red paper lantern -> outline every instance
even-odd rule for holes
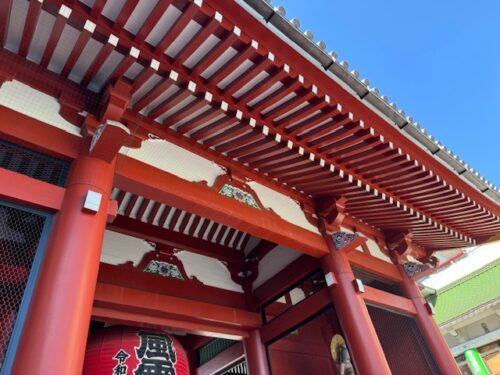
[[[89,337],[84,364],[83,375],[189,375],[189,367],[186,352],[177,340],[165,332],[121,326],[115,326],[97,330]]]

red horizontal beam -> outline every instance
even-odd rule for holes
[[[171,328],[197,334],[209,332],[214,333],[234,335],[239,337],[246,336],[246,332],[251,329],[259,328],[261,324],[260,314],[250,312],[233,308],[168,296],[140,290],[116,286],[99,282],[97,285],[94,300],[93,316],[97,318],[125,321],[141,325],[154,325],[166,328]]]
[[[168,279],[168,282],[160,276],[149,273],[143,271],[145,267],[143,261],[137,267],[127,264],[117,266],[105,263],[101,263],[99,268],[98,281],[102,283],[116,285],[122,287],[154,292],[160,294],[228,307],[242,309],[246,307],[244,294],[205,285],[198,281],[188,279],[184,280]]]
[[[307,276],[320,267],[318,260],[307,256],[301,256],[275,275],[253,291],[255,298],[255,302],[257,306],[261,306],[269,302],[278,297],[283,293],[298,283]]]
[[[0,198],[51,211],[57,211],[60,209],[65,192],[64,188],[47,183],[6,169],[0,168],[0,194]]]
[[[144,196],[148,198],[204,217],[272,242],[286,246],[316,257],[321,257],[329,252],[323,239],[319,234],[308,231],[284,220],[270,211],[256,209],[220,195],[215,191],[201,184],[192,183],[167,172],[162,171],[143,163],[125,156],[120,156],[118,162],[120,166],[115,182],[120,189]]]
[[[166,317],[162,315],[156,315],[141,310],[135,311],[127,311],[122,309],[122,307],[105,307],[93,305],[92,314],[92,319],[102,321],[113,324],[125,325],[141,327],[147,327],[152,329],[182,331],[187,333],[205,336],[221,337],[235,340],[248,336],[247,330],[235,328],[222,327],[217,324],[194,322],[190,320],[184,320]]]
[[[39,151],[67,159],[73,159],[77,157],[80,148],[81,138],[71,134],[28,116],[6,107],[0,105],[0,137]]]
[[[385,278],[397,282],[402,282],[401,276],[395,265],[376,258],[368,254],[358,251],[352,251],[348,253],[348,258],[351,265],[358,268],[363,270]]]
[[[365,302],[369,302],[376,305],[394,310],[408,314],[416,315],[415,307],[413,303],[410,299],[399,296],[368,286],[364,286],[365,291],[362,296]]]
[[[266,325],[262,327],[261,332],[262,341],[268,343],[286,333],[290,330],[297,328],[300,324],[316,314],[326,307],[331,304],[331,299],[328,291],[326,288],[319,291],[305,300],[294,306],[289,309],[281,315],[275,318]]]

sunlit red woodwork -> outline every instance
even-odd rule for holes
[[[146,353],[140,340],[149,335],[169,349],[169,358],[179,374],[188,372],[186,354],[171,336],[158,332],[168,329],[194,345],[188,348],[192,374],[196,371],[196,351],[210,342],[192,338],[201,335],[243,340],[198,368],[198,374],[227,370],[227,362],[240,361],[244,351],[250,375],[269,373],[265,346],[329,309],[312,331],[322,328],[310,347],[296,339],[283,342],[271,357],[278,358],[280,372],[295,364],[308,368],[301,360],[287,362],[287,350],[313,358],[316,348],[320,364],[310,371],[335,370],[337,365],[327,347],[333,333],[344,334],[359,374],[391,372],[366,304],[415,318],[442,373],[453,360],[412,281],[386,258],[391,250],[427,263],[433,251],[483,242],[500,230],[499,207],[485,189],[470,185],[462,175],[470,172],[457,161],[447,165],[439,159],[443,150],[420,146],[407,130],[413,125],[397,123],[400,115],[382,116],[364,99],[370,92],[357,96],[338,81],[353,75],[346,71],[334,80],[329,77],[337,63],[320,50],[302,51],[274,29],[275,18],[292,25],[267,3],[220,0],[161,0],[154,4],[133,0],[114,2],[110,0],[80,1],[53,0],[22,2],[7,0],[0,11],[0,85],[47,98],[56,110],[43,122],[0,105],[0,137],[72,163],[72,173],[66,187],[53,186],[9,170],[0,170],[0,198],[56,213],[57,218],[15,359],[14,374],[34,373],[75,374],[81,371],[89,320],[141,328],[107,328],[89,341],[87,373],[139,370]],[[189,180],[138,157],[145,142],[161,139],[218,165],[224,174],[211,186],[204,180]],[[105,229],[149,243],[154,249],[135,262],[125,258],[125,248],[110,261],[100,257]],[[220,268],[206,279],[189,275],[181,260],[175,257],[177,249],[212,260]],[[293,213],[268,205],[248,186],[255,181],[297,210]],[[145,272],[151,260],[168,259],[183,279],[169,279]],[[257,208],[223,196],[218,191],[228,181],[254,196]],[[386,280],[392,289],[402,285],[406,297],[363,284],[354,277],[353,269],[369,278]],[[86,193],[92,189],[102,194],[102,205],[95,214],[81,209]],[[8,283],[25,281],[28,275],[15,268],[0,267],[0,279]],[[333,245],[331,232],[353,231],[353,241],[341,249]],[[292,290],[303,293],[302,303],[292,300]],[[322,268],[326,277],[304,280]],[[270,12],[262,21],[258,9],[250,10],[255,5]],[[328,63],[314,61],[314,51],[324,55]],[[275,319],[264,322],[259,309]],[[41,360],[31,361],[34,351]],[[138,153],[126,156],[133,147]]]

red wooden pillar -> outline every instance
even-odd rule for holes
[[[247,367],[249,375],[269,375],[266,350],[264,345],[262,342],[259,330],[253,330],[248,337],[244,339],[244,350],[246,359]]]
[[[331,237],[326,232],[322,232],[324,237],[330,250],[330,254],[322,258],[321,263],[325,274],[331,273],[334,275],[336,283],[328,287],[330,295],[344,333],[356,370],[359,375],[380,374],[378,375],[391,374],[390,369],[379,340],[365,304],[361,296],[357,294],[353,282],[355,279],[345,251],[336,249]]]
[[[408,277],[401,264],[393,257],[393,260],[400,272],[403,280],[401,284],[404,293],[406,297],[412,300],[417,313],[416,317],[417,323],[436,362],[440,370],[444,374],[461,374],[457,364],[446,342],[426,305],[426,302],[420,293],[416,282]]]
[[[110,163],[88,156],[88,144],[84,141],[84,148],[80,155],[73,163],[61,208],[56,217],[21,339],[12,373],[18,375],[30,374],[35,375],[57,374],[74,375],[81,374],[100,259],[102,243],[107,219],[107,214],[115,167],[114,158]],[[101,204],[97,212],[90,212],[83,209],[85,198],[89,190],[102,194]]]

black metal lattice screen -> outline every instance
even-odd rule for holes
[[[440,373],[414,318],[402,315],[396,313],[372,306],[367,306],[373,323],[393,375],[420,375],[424,374],[428,375]]]
[[[11,206],[0,202],[0,371],[4,362],[5,356],[24,294],[37,249],[47,218],[46,216]]]
[[[4,140],[0,140],[0,167],[52,184],[60,186],[64,186],[69,169],[69,162],[55,158],[11,143]]]
[[[207,362],[231,346],[237,343],[237,341],[225,339],[218,338],[213,340],[198,350],[198,365],[200,366]]]
[[[221,375],[246,375],[248,374],[247,369],[246,363],[247,362],[243,361],[239,363],[224,371]]]

